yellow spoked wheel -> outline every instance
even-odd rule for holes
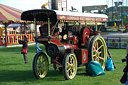
[[[48,59],[45,53],[41,52],[39,53],[37,53],[34,58],[33,63],[33,70],[34,74],[37,79],[44,78],[47,74],[49,68],[49,64]]]
[[[63,68],[64,76],[66,80],[70,80],[74,78],[76,76],[77,70],[77,60],[75,54],[71,53],[67,54],[66,54],[63,61]]]
[[[94,36],[90,43],[89,48],[89,58],[90,62],[92,59],[94,61],[98,61],[101,65],[104,70],[105,68],[105,66],[107,58],[107,49],[106,44],[103,38],[101,37],[103,36],[97,35],[95,36]]]

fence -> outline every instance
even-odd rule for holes
[[[126,48],[128,44],[128,37],[104,37],[105,40],[108,47],[111,48]]]
[[[19,35],[21,34],[18,34],[14,35],[8,35],[7,38],[7,45],[10,45],[19,44],[18,41],[18,39],[22,40],[25,35],[25,34],[23,34]],[[34,42],[34,36],[33,38],[32,34],[27,34],[26,35],[28,39],[28,41],[29,43]],[[4,36],[0,36],[0,46],[5,45],[5,37]]]

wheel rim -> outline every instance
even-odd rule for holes
[[[46,75],[48,71],[48,60],[46,55],[42,54],[41,53],[37,59],[37,63],[36,66],[37,74],[38,74],[40,78],[44,78]]]
[[[100,35],[99,37],[97,37],[94,41],[93,46],[92,50],[93,48],[92,55],[92,60],[94,61],[98,61],[101,65],[103,69],[105,68],[105,64],[107,57],[107,49],[106,44],[104,40]]]
[[[70,54],[67,60],[66,67],[67,76],[71,79],[73,79],[75,77],[77,70],[77,63],[76,58],[74,54]]]

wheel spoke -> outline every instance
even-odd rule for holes
[[[68,67],[71,66],[71,65],[68,61],[67,64]]]
[[[97,51],[95,47],[93,47],[93,52],[96,52]]]
[[[70,64],[73,63],[73,59],[71,55],[69,58],[70,58]]]
[[[38,72],[38,74],[41,75],[41,69],[39,67]]]
[[[68,68],[67,72],[69,72],[71,69],[72,68]]]
[[[94,47],[96,47],[96,43],[97,43],[95,40]]]
[[[75,66],[73,66],[72,71],[75,72],[76,71]]]
[[[102,44],[97,50],[101,49],[103,46]]]
[[[97,55],[97,50],[95,50],[97,49],[93,50],[92,58],[93,57]]]
[[[68,73],[71,68],[71,65],[68,61],[67,63],[67,67],[66,65],[67,71]]]
[[[72,77],[73,72],[71,68],[70,73]]]
[[[39,56],[39,63],[41,63],[41,56]]]
[[[45,59],[44,61],[43,59],[42,63],[46,63]]]
[[[38,64],[35,66],[39,68],[42,66]]]
[[[41,69],[42,75],[44,71],[44,68],[42,66]]]
[[[95,54],[92,56],[95,57],[97,55]]]
[[[93,46],[93,50],[96,50],[95,46]]]
[[[42,56],[42,63],[46,61],[45,60]]]
[[[106,60],[105,59],[99,56],[98,58],[102,60]]]
[[[96,42],[97,46],[96,44],[98,50],[98,41],[96,41],[97,43]]]
[[[102,52],[100,52],[102,51],[98,52],[99,56]]]
[[[95,51],[98,47],[98,43],[99,42],[95,41],[94,45]]]

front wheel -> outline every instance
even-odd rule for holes
[[[48,59],[45,53],[41,52],[39,53],[37,53],[34,58],[33,63],[33,70],[34,74],[37,79],[44,78],[47,74],[49,68],[48,64],[49,65]]]
[[[64,76],[66,80],[71,80],[72,79],[76,76],[77,70],[77,60],[75,54],[71,53],[67,54],[66,54],[63,61],[63,70]]]

